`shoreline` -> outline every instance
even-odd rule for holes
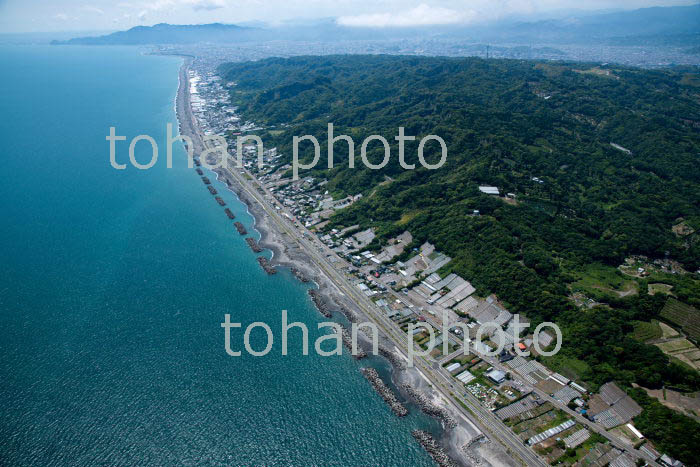
[[[415,367],[407,368],[400,353],[396,351],[393,341],[380,330],[379,335],[379,355],[387,360],[391,367],[391,379],[401,397],[414,403],[426,415],[440,422],[442,429],[438,440],[445,452],[460,465],[472,465],[477,464],[498,466],[515,465],[512,460],[497,443],[483,442],[484,436],[474,423],[452,408],[432,386],[424,375]],[[273,253],[270,262],[274,267],[288,267],[300,281],[299,274],[315,285],[319,299],[327,310],[342,313],[350,322],[369,321],[360,308],[341,291],[325,273],[314,267],[313,262],[306,251],[290,239],[274,225],[258,201],[252,197],[233,175],[222,169],[214,169],[218,181],[224,182],[246,207],[253,220],[253,228],[260,236],[257,244]],[[183,56],[183,62],[179,70],[178,89],[176,99],[176,112],[179,134],[191,137],[194,155],[201,154],[203,149],[202,136],[190,107],[188,71],[193,61],[192,56]],[[370,340],[366,339],[359,346],[367,345]],[[323,314],[315,300],[314,306]]]

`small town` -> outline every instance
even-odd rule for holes
[[[3,219],[0,297],[0,466],[85,466],[700,467],[700,0],[125,0],[0,0],[2,184]]]
[[[526,318],[518,316],[522,331],[514,340],[513,316],[495,295],[479,297],[469,280],[453,273],[441,277],[440,272],[452,259],[428,243],[407,250],[414,240],[409,230],[392,239],[380,250],[372,250],[375,231],[355,225],[339,230],[326,228],[333,213],[361,200],[362,193],[335,200],[324,187],[328,181],[308,176],[293,180],[289,174],[290,165],[280,164],[281,156],[274,147],[263,149],[263,164],[259,165],[257,145],[250,143],[243,146],[243,164],[247,172],[255,177],[261,193],[287,221],[315,243],[337,270],[342,271],[361,292],[415,344],[417,355],[424,354],[427,362],[449,380],[450,388],[488,410],[521,441],[549,463],[562,465],[631,467],[647,462],[670,467],[681,467],[682,463],[657,450],[634,425],[633,419],[642,412],[641,407],[614,383],[606,383],[594,394],[583,384],[547,368],[540,354],[553,345],[556,336],[545,329],[537,334],[537,342]],[[227,135],[229,154],[236,145],[235,138],[262,129],[254,123],[242,121],[228,99],[229,88],[236,83],[225,83],[207,66],[189,71],[193,110],[205,134]],[[479,186],[480,193],[503,198],[504,202],[516,202],[516,193],[502,194],[498,186]],[[449,333],[443,334],[443,316],[447,318]],[[618,150],[628,151],[614,143],[610,144]],[[532,183],[545,183],[536,176]],[[435,346],[427,348],[432,336]],[[503,350],[494,357],[494,348]],[[480,216],[476,209],[471,215]]]

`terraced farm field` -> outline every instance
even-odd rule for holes
[[[672,359],[676,359],[690,367],[696,369],[700,369],[700,350],[688,340],[683,338],[677,338],[661,343],[654,344]]]
[[[661,317],[681,327],[684,333],[696,342],[700,339],[700,312],[692,306],[688,305],[673,298],[669,298],[661,312]]]

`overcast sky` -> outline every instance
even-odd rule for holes
[[[629,9],[652,6],[686,5],[697,3],[699,0],[415,0],[178,0],[0,0],[0,33],[31,32],[118,30],[140,25],[150,25],[162,22],[178,24],[191,24],[215,22],[236,23],[254,20],[272,22],[302,18],[337,17],[341,24],[356,26],[394,27],[437,24],[476,23],[509,15],[546,15],[555,11],[573,9]]]

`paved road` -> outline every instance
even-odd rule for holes
[[[347,277],[339,271],[328,261],[327,257],[335,254],[313,234],[298,222],[292,225],[292,215],[280,204],[280,211],[286,213],[289,217],[279,215],[276,209],[270,205],[266,198],[274,199],[274,195],[257,181],[245,168],[245,173],[255,181],[251,182],[235,170],[229,171],[244,188],[250,194],[258,201],[282,231],[286,232],[309,253],[313,260],[328,276],[340,290],[353,300],[394,342],[398,350],[404,358],[408,358],[404,350],[408,337],[366,296],[348,281]],[[427,378],[458,411],[474,422],[476,420],[481,432],[488,434],[504,445],[509,453],[518,457],[521,462],[525,460],[527,465],[545,465],[541,459],[530,449],[524,446],[521,440],[490,411],[484,407],[476,397],[464,390],[440,364],[428,363],[423,357],[415,360],[416,365]],[[587,419],[537,388],[532,388],[537,395],[573,417],[579,423],[600,434],[611,442],[617,448],[647,460],[653,466],[659,465],[647,455],[622,442],[599,425]],[[498,362],[498,358],[485,358],[491,366],[507,371],[513,371]],[[441,359],[440,363],[446,362],[462,353],[461,349]],[[452,398],[465,405],[468,410],[453,403]],[[305,238],[304,233],[308,234],[312,241]]]
[[[564,411],[582,425],[608,439],[612,445],[637,457],[644,459],[652,466],[659,466],[649,455],[621,441],[615,436],[610,433],[603,427],[597,423],[593,422],[571,409],[565,404],[546,393],[535,387],[531,387],[534,393],[544,400],[549,402],[556,407]],[[517,373],[510,368],[500,363],[496,357],[481,356],[483,360],[487,361],[490,365],[503,371]]]
[[[228,171],[241,185],[245,191],[259,203],[281,231],[286,233],[306,251],[314,262],[332,281],[337,288],[348,297],[392,340],[403,357],[407,360],[407,353],[403,350],[408,336],[382,313],[371,300],[356,287],[350,283],[345,276],[329,263],[326,256],[319,251],[319,245],[315,245],[304,236],[305,228],[292,226],[290,221],[269,204],[259,190],[266,194],[265,189],[256,182],[251,183],[235,169]],[[503,444],[510,455],[518,458],[523,465],[532,466],[545,465],[539,457],[530,449],[524,446],[521,440],[470,394],[454,394],[458,389],[438,370],[436,374],[424,359],[418,358],[414,362],[427,379],[459,413],[491,438]],[[467,409],[456,404],[452,400],[453,395],[467,407]],[[252,177],[247,171],[245,173]]]
[[[285,233],[309,254],[314,263],[329,277],[338,290],[353,301],[393,342],[404,359],[408,359],[407,354],[404,350],[408,337],[365,295],[328,261],[328,256],[336,254],[326,248],[320,241],[316,244],[304,236],[305,232],[312,240],[317,238],[297,221],[294,226],[291,220],[293,216],[281,205],[279,211],[267,200],[273,195],[255,180],[252,174],[244,169],[232,169],[225,172],[237,181],[250,197],[258,202],[280,231]],[[503,445],[508,453],[523,465],[530,466],[541,466],[547,465],[492,413],[488,410],[470,393],[459,393],[464,390],[454,386],[454,381],[440,370],[434,371],[424,358],[416,358],[415,364],[422,374],[442,395],[450,405],[477,429]],[[455,399],[463,405],[455,404]]]
[[[291,220],[293,216],[281,205],[274,200],[274,196],[259,183],[251,173],[244,169],[234,168],[225,172],[238,182],[241,188],[264,209],[270,220],[275,223],[280,232],[285,233],[302,248],[306,251],[318,268],[326,274],[338,291],[356,304],[393,342],[400,355],[407,361],[407,335],[376,306],[372,301],[350,282],[344,274],[331,264],[327,257],[333,257],[345,264],[337,255],[298,222],[294,226]],[[436,389],[456,412],[477,431],[485,434],[491,439],[501,444],[512,458],[524,466],[546,466],[543,460],[532,450],[528,447],[490,411],[483,406],[472,394],[465,392],[463,386],[455,386],[456,381],[438,365],[427,362],[423,357],[417,357],[413,362],[423,377]],[[200,134],[190,108],[188,87],[186,83],[182,92],[178,94],[177,105],[187,117],[181,121],[181,134],[192,135],[194,154],[202,154],[202,144],[211,147],[210,143],[203,143],[200,137],[195,136]],[[181,85],[187,82],[187,67],[183,66],[181,73]],[[280,211],[287,214],[288,218],[280,213],[273,204],[280,206]]]

